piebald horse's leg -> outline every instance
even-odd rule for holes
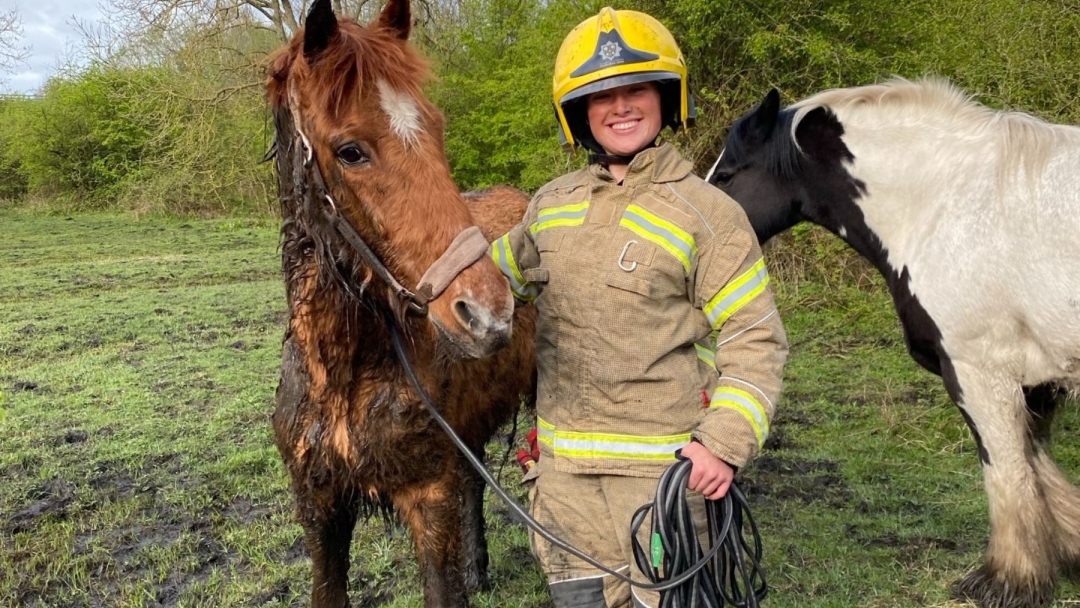
[[[461,531],[464,556],[464,584],[467,593],[490,589],[488,573],[489,557],[486,536],[486,525],[484,517],[484,500],[485,482],[465,459],[460,457],[463,470],[463,518]],[[483,463],[484,451],[482,447],[474,452]]]
[[[435,481],[401,490],[394,495],[393,502],[402,520],[410,529],[417,556],[424,593],[424,608],[465,608],[467,604],[463,586],[461,551],[461,480],[455,462],[451,462],[446,473]]]
[[[1056,537],[1058,554],[1066,575],[1080,582],[1080,490],[1071,484],[1050,457],[1051,430],[1053,418],[1060,400],[1064,398],[1064,391],[1053,385],[1043,385],[1025,390],[1026,404],[1031,416],[1031,429],[1034,442],[1034,456],[1032,460],[1052,515],[1057,525]]]
[[[1032,463],[1034,448],[1029,428],[1029,418],[1021,388],[1008,374],[989,372],[963,362],[954,362],[955,386],[948,387],[957,403],[964,411],[974,434],[981,437],[985,450],[983,466],[984,482],[989,502],[991,535],[983,566],[967,575],[955,584],[954,591],[959,597],[971,600],[983,608],[1035,608],[1049,604],[1053,599],[1057,570],[1055,543],[1056,524],[1049,510],[1042,485]],[[945,375],[947,387],[951,378]]]

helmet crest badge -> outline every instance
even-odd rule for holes
[[[619,58],[622,48],[616,41],[609,41],[601,46],[599,55],[604,61],[611,62]]]

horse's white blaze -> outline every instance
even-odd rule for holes
[[[715,171],[724,155],[726,148],[722,150],[714,164],[706,175],[705,180],[707,182],[711,179]]]
[[[380,106],[389,118],[391,128],[398,137],[408,146],[414,146],[418,143],[419,134],[422,130],[420,111],[415,99],[408,94],[394,89],[386,82],[380,80],[377,85],[380,95]]]

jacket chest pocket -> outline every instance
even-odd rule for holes
[[[683,268],[675,259],[661,251],[652,243],[635,238],[627,238],[622,246],[613,268],[604,274],[605,284],[621,291],[628,292],[653,300],[661,300],[666,298],[686,296],[686,278]]]
[[[628,239],[622,247],[615,265],[617,269],[610,270],[604,274],[605,284],[620,290],[633,293],[648,298],[654,295],[655,272],[650,272],[655,255],[655,246],[639,239]]]

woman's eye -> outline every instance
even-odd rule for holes
[[[338,158],[347,165],[357,165],[365,163],[371,159],[355,144],[348,144],[338,149],[337,154]]]

